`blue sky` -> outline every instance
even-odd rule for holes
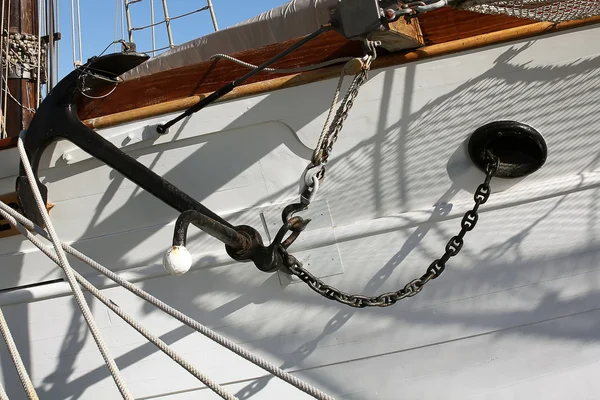
[[[115,37],[116,0],[80,0],[81,12],[83,63],[91,56],[99,54]],[[219,28],[222,29],[257,15],[263,12],[286,3],[288,0],[213,0]],[[176,45],[207,34],[214,31],[208,10],[194,15],[177,20],[172,22],[173,39]],[[61,0],[59,5],[60,29],[62,36],[60,47],[60,77],[64,76],[73,69],[71,22],[71,0]],[[206,0],[167,0],[169,15],[172,17],[198,9],[206,5]],[[150,0],[144,0],[131,6],[132,16],[132,25],[137,27],[150,24]],[[138,51],[146,51],[151,49],[150,28],[145,31],[134,31],[134,42],[136,42]],[[157,48],[168,45],[167,33],[164,24],[156,27]],[[161,0],[154,0],[156,21],[164,18]],[[121,29],[119,21],[117,39],[121,39]],[[112,46],[109,52],[113,51]]]

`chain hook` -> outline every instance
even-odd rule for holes
[[[372,61],[376,60],[378,55],[377,54],[377,47],[381,47],[382,43],[381,41],[375,41],[365,38],[363,42],[363,47],[365,52],[365,56],[363,58],[364,63],[363,66],[363,70],[369,70],[372,62]]]
[[[478,211],[481,205],[485,204],[491,195],[491,189],[489,184],[499,165],[498,157],[493,157],[484,183],[478,187],[474,196],[475,204],[473,208],[465,214],[461,223],[461,231],[447,243],[444,254],[430,265],[421,277],[410,282],[402,288],[394,292],[384,293],[378,296],[367,296],[348,293],[327,284],[309,271],[294,257],[289,255],[284,247],[280,247],[280,255],[286,271],[302,280],[314,291],[326,298],[355,308],[374,307],[389,307],[406,298],[414,297],[421,292],[427,283],[438,278],[446,269],[447,264],[451,258],[457,256],[463,247],[466,234],[474,229],[479,219]]]

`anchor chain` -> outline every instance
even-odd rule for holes
[[[296,213],[307,209],[319,190],[320,184],[325,178],[327,164],[335,143],[352,108],[362,85],[367,81],[372,62],[377,58],[376,48],[382,43],[378,41],[364,40],[365,57],[350,60],[343,68],[330,112],[310,162],[303,174],[303,188],[300,195],[300,202],[291,204],[284,208],[282,215],[283,224],[270,247],[279,247],[284,250],[291,246],[304,230],[310,221],[294,215]],[[330,125],[330,118],[337,101],[344,79],[347,75],[354,75],[353,79]],[[286,239],[285,236],[288,232],[292,232]]]
[[[296,276],[304,282],[313,290],[324,297],[355,308],[376,307],[388,307],[395,304],[399,301],[419,294],[427,283],[439,277],[445,271],[447,262],[453,257],[459,254],[464,245],[464,239],[467,233],[474,229],[479,219],[478,209],[489,200],[491,193],[490,182],[498,170],[499,160],[494,158],[488,165],[485,181],[477,189],[474,196],[475,205],[470,211],[466,212],[462,220],[460,232],[447,243],[444,255],[433,262],[421,277],[410,282],[403,288],[394,292],[390,292],[375,296],[367,296],[355,294],[350,294],[327,284],[304,268],[301,262],[287,252],[286,248],[280,247],[284,264],[288,273]]]
[[[299,260],[288,253],[288,249],[311,221],[292,215],[308,208],[325,176],[326,168],[330,155],[362,85],[366,82],[372,61],[376,58],[377,42],[365,41],[367,55],[360,60],[360,70],[354,72],[355,76],[328,130],[329,118],[313,154],[312,159],[303,176],[304,183],[300,203],[287,205],[282,214],[283,224],[272,246],[276,246],[285,271],[303,281],[313,290],[324,297],[355,308],[376,307],[388,307],[406,298],[414,296],[421,292],[427,283],[439,277],[444,271],[449,260],[459,254],[463,247],[466,234],[474,229],[479,219],[478,209],[488,201],[491,194],[490,182],[498,170],[500,160],[488,151],[487,156],[488,161],[485,180],[477,189],[474,196],[475,205],[470,211],[466,212],[462,220],[460,232],[447,243],[444,254],[433,262],[421,277],[410,282],[401,289],[376,296],[368,296],[348,293],[327,284],[307,270]],[[335,105],[344,75],[349,75],[352,68],[350,61],[345,68],[349,70],[342,73],[334,101]],[[285,241],[284,237],[287,232],[292,232]]]

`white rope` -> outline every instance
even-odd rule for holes
[[[353,57],[343,57],[308,66],[295,68],[285,69],[265,68],[264,71],[271,73],[279,73],[283,74],[290,73],[297,73],[309,71],[318,69],[332,65],[353,60]],[[257,66],[253,64],[245,62],[234,57],[224,54],[215,54],[209,58],[209,60],[216,59],[225,59],[233,62],[245,67],[252,69],[257,68]]]
[[[56,252],[60,261],[59,265],[63,270],[76,300],[81,310],[85,320],[114,380],[124,399],[133,400],[133,397],[127,388],[121,376],[118,368],[106,346],[92,314],[80,288],[76,281],[73,271],[60,244],[61,243],[50,219],[45,205],[41,195],[21,137],[19,137],[18,144],[19,154],[34,196],[36,203]]]
[[[4,76],[2,76],[2,80],[5,85],[5,89],[6,93],[10,99],[14,102],[21,108],[32,113],[36,113],[36,110],[30,107],[28,107],[19,102],[10,91],[8,86],[8,82],[4,80]]]
[[[221,397],[228,400],[238,399],[229,393],[221,386],[210,378],[198,370],[182,356],[136,321],[135,318],[124,311],[96,288],[76,271],[72,271],[78,283],[109,308],[132,327],[172,359]],[[14,226],[29,240],[54,262],[60,265],[60,260],[54,251],[28,231],[23,224],[19,223],[12,215],[8,214],[5,210],[6,205],[2,202],[2,207],[0,213],[10,224]],[[43,230],[39,227],[35,228],[39,231]]]
[[[78,65],[78,60],[76,48],[76,33],[75,12],[75,7],[74,0],[71,0],[71,17],[72,39],[72,51],[73,65],[76,66]]]
[[[356,89],[358,77],[363,68],[369,68],[374,57],[368,56],[365,58],[354,58],[347,62],[341,73],[336,90],[334,94],[334,98],[317,144],[313,154],[312,162],[316,163],[321,156],[319,153],[321,150],[324,142],[329,142],[334,131],[337,120],[341,118],[341,114],[345,107],[352,92]],[[354,75],[354,78],[349,87],[336,114],[336,118],[332,118],[339,98],[345,77],[349,75]]]
[[[10,355],[17,371],[25,392],[30,400],[38,400],[38,397],[32,382],[26,369],[8,326],[3,313],[0,309],[0,331],[6,343]]]
[[[125,17],[124,12],[125,14],[124,6],[125,0],[121,0],[123,1],[120,1],[120,14],[121,34],[121,39],[124,40],[125,40]]]
[[[115,0],[115,20],[114,33],[114,37],[113,44],[114,42],[113,51],[115,54],[117,51],[117,40],[119,24],[119,9],[120,11],[119,4],[120,0]]]
[[[155,57],[156,55],[156,45],[155,24],[155,17],[154,0],[150,0],[151,23],[152,24],[151,28],[152,48],[152,56]]]
[[[315,152],[313,155],[313,161],[318,157],[317,153],[321,147],[324,141],[327,137],[329,132],[330,124],[333,115],[335,111],[336,106],[338,102],[345,76],[346,76],[345,71],[342,71],[335,91],[333,101],[331,106],[316,147],[315,148]]]
[[[315,398],[321,400],[334,400],[331,396],[312,386],[273,364],[261,358],[207,327],[141,289],[112,271],[108,269],[69,245],[61,242],[62,248],[68,253],[76,257],[121,286],[179,321],[217,343],[282,380]],[[0,215],[8,215],[14,218],[30,230],[35,230],[45,238],[49,239],[48,234],[29,220],[5,204],[0,201]]]
[[[83,61],[82,40],[81,19],[81,15],[80,0],[76,0],[77,14],[77,28],[78,34],[79,54],[79,62],[82,63]]]
[[[10,400],[7,395],[2,384],[0,382],[0,400]]]
[[[79,0],[71,0],[71,14],[72,48],[73,65],[76,67],[82,64],[83,55],[82,50],[82,36],[81,32],[80,9],[80,5]]]

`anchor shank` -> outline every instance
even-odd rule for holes
[[[248,236],[233,229],[195,210],[190,210],[181,214],[176,223],[173,244],[175,246],[187,246],[187,232],[188,228],[191,223],[197,227],[233,249],[237,250],[248,249],[252,243]]]

